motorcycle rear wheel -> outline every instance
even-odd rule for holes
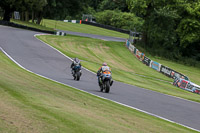
[[[108,93],[109,93],[110,89],[110,82],[109,81],[106,81],[105,85],[106,84],[105,88],[105,92]]]
[[[76,80],[79,81],[80,79],[80,72],[77,72],[76,76]]]

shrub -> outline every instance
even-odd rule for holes
[[[141,31],[141,28],[143,24],[143,20],[135,15],[135,14],[132,13],[122,12],[118,10],[110,11],[112,10],[104,10],[106,11],[96,13],[95,16],[97,23],[103,24],[105,25],[109,25],[114,27],[124,29],[131,30],[135,31],[134,30],[136,27],[137,31]]]

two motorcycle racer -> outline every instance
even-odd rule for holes
[[[110,67],[106,64],[108,63],[103,63],[101,67],[99,68],[97,72],[98,82],[99,86],[103,85],[102,84],[102,78],[104,74],[107,75],[105,74],[109,75],[107,74],[111,75],[112,73]],[[72,60],[71,68],[72,76],[74,74],[76,67],[80,67],[81,70],[81,64],[79,59],[78,58],[74,58],[73,62]],[[110,86],[112,86],[113,82],[112,78],[111,76],[110,82]]]

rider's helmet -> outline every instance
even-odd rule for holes
[[[80,62],[78,58],[74,58],[74,64],[79,64]]]
[[[107,62],[106,64],[105,62],[101,65],[106,66],[107,66]]]

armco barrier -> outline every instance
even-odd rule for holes
[[[0,25],[11,26],[12,27],[25,29],[34,31],[46,33],[51,34],[55,34],[55,31],[51,31],[43,30],[35,28],[22,25],[11,22],[0,20]]]
[[[191,82],[188,77],[183,74],[180,73],[172,69],[157,62],[156,62],[145,56],[145,54],[141,52],[133,45],[128,41],[130,40],[126,40],[126,46],[138,59],[146,65],[171,78],[174,79],[173,85],[174,85],[182,89],[193,92],[194,93],[200,94],[200,86]]]
[[[12,22],[4,21],[0,21],[0,25],[11,26],[12,27],[25,29],[35,31],[41,32],[45,33],[58,35],[62,36],[66,36],[66,33],[65,32],[55,31],[48,31],[35,28],[22,25],[13,23]]]
[[[131,32],[128,30],[121,29],[110,26],[97,23],[85,21],[82,21],[82,24],[85,24],[94,26],[103,28],[111,30],[116,31],[123,33],[128,34]]]

